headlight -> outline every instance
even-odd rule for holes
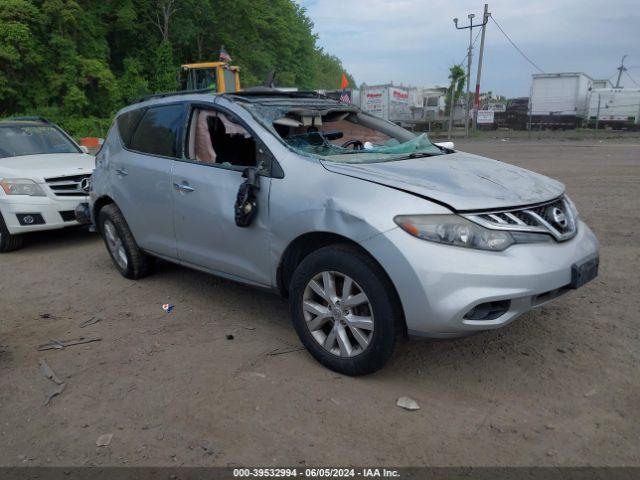
[[[7,195],[17,195],[40,196],[46,196],[41,187],[35,182],[29,179],[4,179],[0,181],[0,185]]]
[[[516,242],[510,232],[487,229],[456,215],[403,215],[394,217],[395,223],[408,233],[416,237],[433,242],[462,247],[494,251],[502,251]]]

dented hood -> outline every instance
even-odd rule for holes
[[[563,184],[547,177],[509,164],[479,156],[462,152],[457,152],[446,155],[377,163],[357,164],[346,164],[323,161],[325,168],[335,173],[342,174],[403,190],[438,201],[460,211],[486,209],[497,209],[537,203],[553,199],[561,195],[565,188]]]

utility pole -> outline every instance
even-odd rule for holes
[[[488,10],[488,4],[484,4],[484,8],[480,48],[478,64],[478,68],[476,80],[476,84],[474,104],[475,113],[474,117],[474,130],[477,129],[477,112],[479,108],[480,104],[480,86],[482,69],[484,46],[486,29],[486,25],[488,21],[490,14]]]
[[[599,124],[599,120],[601,104],[601,97],[600,93],[598,93],[598,97],[597,112],[596,117],[595,132],[595,136],[597,139]]]
[[[450,89],[450,106],[448,132],[448,140],[451,140],[452,136],[453,121],[454,107],[454,83],[452,82],[449,91]]]
[[[473,28],[482,27],[486,24],[488,17],[485,18],[483,23],[474,25],[473,20],[476,14],[469,14],[468,17],[470,21],[470,25],[462,27],[458,26],[458,18],[453,19],[456,28],[460,30],[469,29],[469,43],[467,59],[466,88],[465,117],[465,136],[468,136],[469,120],[470,111],[469,104],[471,98],[470,85],[470,78],[472,61],[473,39]]]
[[[530,89],[530,93],[528,105],[528,132],[529,140],[533,139],[532,138],[532,116],[533,108],[532,101],[533,95],[532,97],[533,86],[531,86]]]
[[[469,43],[467,59],[467,73],[466,84],[465,107],[465,137],[468,137],[469,129],[469,115],[470,107],[469,109],[470,91],[470,73],[472,62],[472,42],[473,22],[474,14],[469,14],[468,17],[470,21],[469,36]]]
[[[627,55],[624,55],[622,58],[620,67],[616,68],[619,72],[615,88],[620,88],[620,84],[621,78],[623,72],[627,71],[626,67],[624,67],[624,62]]]

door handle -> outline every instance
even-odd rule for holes
[[[116,168],[115,171],[116,175],[123,176],[129,175],[128,174],[128,172],[123,168]]]
[[[185,182],[184,182],[180,184],[176,183],[173,184],[175,189],[183,193],[190,193],[195,191],[195,189]]]

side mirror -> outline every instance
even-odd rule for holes
[[[89,153],[89,149],[86,146],[82,145],[81,144],[80,148],[83,153],[87,154]]]
[[[235,222],[238,227],[248,227],[251,223],[257,213],[258,207],[257,203],[256,192],[259,188],[259,177],[255,167],[248,167],[243,170],[242,177],[246,179],[240,186],[238,191],[234,209]]]
[[[436,146],[447,149],[452,150],[454,150],[454,142],[447,141],[449,142],[442,142],[434,143]]]

